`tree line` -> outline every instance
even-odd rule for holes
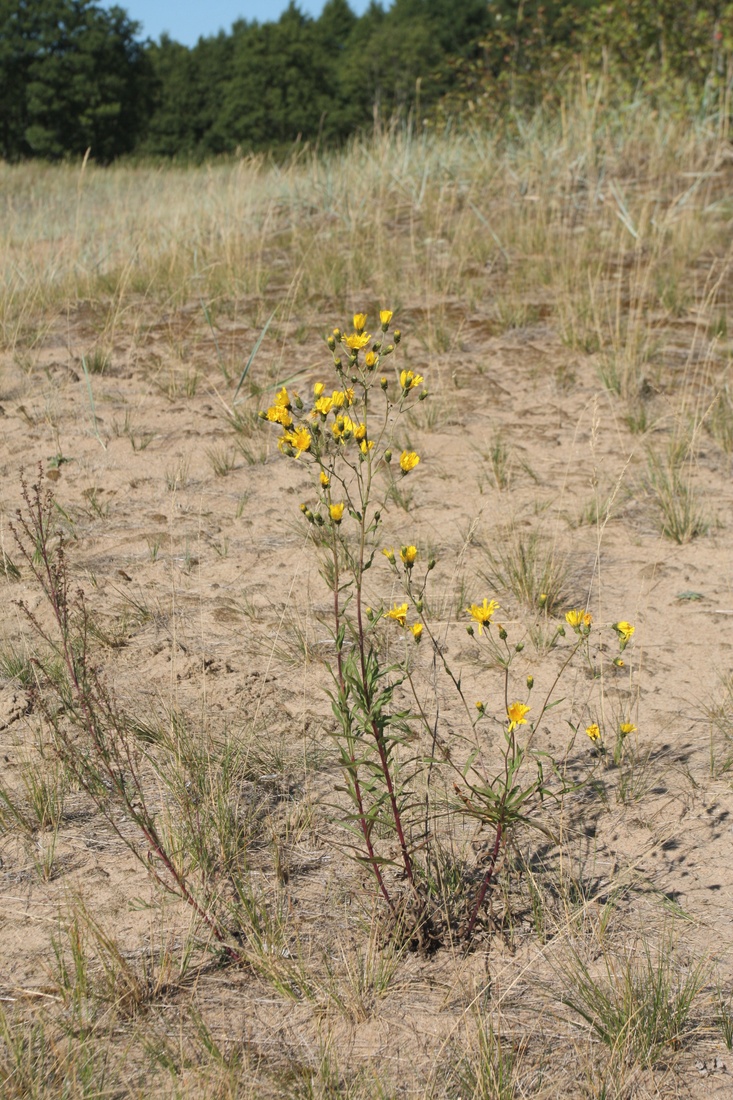
[[[201,39],[191,49],[164,35],[158,42],[141,41],[139,27],[122,7],[102,8],[93,0],[0,0],[0,157],[12,161],[33,157],[53,159],[83,155],[87,149],[101,163],[126,154],[196,160],[239,152],[285,149],[297,140],[330,147],[381,118],[412,114],[422,120],[475,111],[490,115],[543,102],[581,56],[585,65],[613,68],[617,81],[630,87],[642,80],[663,94],[699,93],[714,84],[731,84],[729,60],[733,43],[733,4],[717,0],[573,0],[395,0],[387,9],[376,1],[358,18],[345,0],[327,0],[319,18],[304,15],[293,1],[277,21],[260,23],[238,20],[229,31]]]

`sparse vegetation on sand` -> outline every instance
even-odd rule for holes
[[[503,134],[382,132],[325,158],[302,151],[279,167],[257,157],[200,168],[0,166],[2,500],[0,511],[0,1092],[9,1098],[138,1096],[367,1098],[698,1097],[727,1094],[732,1026],[729,940],[733,602],[729,581],[731,158],[726,128],[717,118],[668,114],[643,100],[611,111],[601,88]]]

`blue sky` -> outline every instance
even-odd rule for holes
[[[177,41],[190,46],[194,45],[200,36],[214,35],[221,29],[228,31],[234,21],[240,18],[262,22],[276,20],[287,7],[290,0],[118,0],[119,6],[123,7],[132,19],[142,24],[142,36],[156,40],[166,31]],[[303,12],[312,16],[318,16],[322,9],[324,0],[298,0],[298,6]],[[368,6],[369,0],[349,0],[352,10],[361,15]],[[102,7],[112,7],[114,0],[103,0]]]

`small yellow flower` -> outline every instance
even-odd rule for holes
[[[400,551],[400,557],[403,563],[408,569],[412,567],[417,559],[418,553],[417,547],[413,545],[409,545],[407,546],[403,546]]]
[[[619,725],[619,731],[622,736],[626,736],[633,733],[637,732],[637,728],[634,723],[626,722]]]
[[[367,317],[366,313],[355,313],[353,317],[353,326],[357,333],[362,333],[366,325]]]
[[[415,623],[409,628],[414,637],[416,644],[420,642],[423,629],[423,625],[419,623]]]
[[[619,639],[621,651],[625,649],[635,632],[635,627],[626,621],[620,621],[612,625],[614,630],[617,632]]]
[[[334,390],[330,399],[333,407],[338,408],[343,407],[347,399],[347,394],[343,391]]]
[[[314,385],[314,396],[316,399],[321,397],[325,391],[325,385],[321,382],[319,382]]]
[[[527,724],[527,720],[525,716],[531,708],[527,705],[516,701],[507,708],[507,713],[509,720],[509,732],[511,732],[520,725]]]
[[[365,347],[371,339],[371,335],[363,332],[361,333],[354,333],[348,336],[342,335],[341,340],[350,350],[357,351]]]
[[[329,505],[329,512],[331,520],[335,524],[340,524],[342,520],[344,512],[344,503],[338,503]]]
[[[321,396],[314,402],[314,412],[320,414],[324,417],[327,416],[333,406],[333,401],[331,397]]]
[[[483,715],[485,711],[485,704],[481,701],[477,701],[475,705],[479,713],[479,715]]]
[[[360,442],[360,449],[362,454],[366,455],[375,445],[373,440],[366,441],[365,439]]]
[[[354,436],[356,440],[360,442],[366,438],[367,429],[365,423],[360,423],[355,426],[354,431]]]
[[[403,627],[405,626],[408,609],[408,605],[406,602],[401,605],[396,605],[387,613],[386,617],[391,619]]]
[[[275,395],[274,404],[281,407],[288,408],[290,407],[290,400],[286,388],[284,387]]]
[[[385,332],[391,321],[393,315],[393,311],[389,310],[380,310],[379,315],[381,326]]]
[[[403,451],[400,458],[400,467],[403,474],[406,474],[414,469],[420,461],[418,454],[412,451]]]
[[[478,625],[479,636],[483,633],[483,627],[490,623],[493,615],[499,607],[498,602],[492,599],[491,602],[484,597],[482,605],[472,604],[465,609]]]
[[[597,723],[593,723],[586,728],[586,733],[594,744],[601,741],[601,732]]]
[[[337,441],[344,442],[353,435],[356,426],[349,416],[345,414],[337,417],[332,426],[332,433]]]
[[[372,351],[368,351],[365,356],[365,364],[367,368],[372,369],[375,367],[378,361],[378,357],[376,353]]]
[[[394,549],[390,548],[384,548],[381,552],[387,559],[391,564],[395,564],[395,556]]]
[[[301,427],[295,429],[289,433],[289,441],[297,453],[296,458],[310,449],[312,438],[310,432],[305,428]]]
[[[405,392],[420,385],[424,380],[423,376],[416,374],[412,371],[408,370],[402,370],[400,376],[400,384]]]
[[[566,613],[565,618],[567,623],[578,633],[582,632],[587,633],[590,629],[592,621],[592,617],[590,613],[584,610],[572,609]]]
[[[319,480],[322,487],[326,490],[330,485],[330,478],[325,471],[321,470],[319,476]]]
[[[266,415],[268,421],[278,423],[284,428],[288,428],[292,426],[293,421],[287,407],[275,405],[268,408]]]

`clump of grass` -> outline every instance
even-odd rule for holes
[[[482,453],[486,462],[495,486],[500,492],[509,487],[512,479],[512,459],[510,449],[501,433],[495,433],[488,451]]]
[[[492,540],[495,548],[487,547],[486,554],[487,565],[482,574],[493,590],[511,593],[522,606],[532,610],[544,607],[550,614],[572,601],[572,577],[570,563],[567,555],[536,531],[522,531],[511,525],[499,533],[498,537]]]
[[[236,461],[236,457],[232,449],[227,447],[221,448],[207,448],[206,453],[209,463],[216,477],[226,477],[235,467]]]
[[[637,1062],[648,1068],[668,1058],[691,1036],[693,1028],[691,1017],[693,1005],[706,980],[706,966],[700,962],[689,968],[682,967],[677,960],[670,937],[665,935],[657,950],[653,950],[648,941],[643,939],[636,950],[612,950],[607,944],[601,948],[601,974],[596,977],[589,964],[574,951],[568,972],[569,988],[563,997],[564,1003],[586,1022],[596,1036],[623,1062]]]
[[[693,461],[688,446],[673,443],[662,456],[653,450],[648,451],[646,487],[657,509],[659,526],[663,535],[679,544],[684,544],[707,532],[709,524],[698,502],[692,479]]]
[[[709,433],[727,456],[733,454],[733,399],[727,382],[715,399],[710,409],[706,422],[706,426]]]
[[[88,355],[84,356],[84,362],[89,373],[99,375],[104,374],[112,360],[110,354],[99,347],[93,349]]]

